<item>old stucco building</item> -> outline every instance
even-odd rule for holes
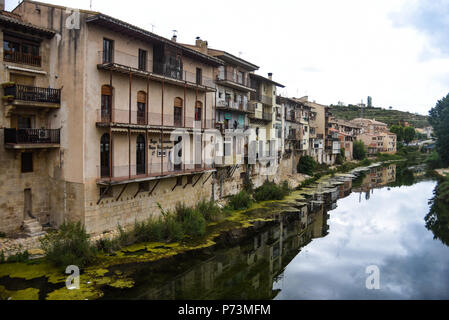
[[[16,86],[3,90],[16,90],[16,95],[4,103],[1,112],[2,129],[40,129],[39,134],[47,133],[51,140],[35,140],[33,131],[24,131],[32,142],[24,145],[22,135],[4,148],[12,150],[0,154],[9,160],[8,170],[2,171],[5,188],[16,187],[3,194],[12,195],[0,201],[2,218],[9,223],[2,224],[0,231],[11,232],[25,220],[24,214],[14,211],[27,211],[27,204],[39,222],[58,225],[65,220],[81,220],[91,234],[116,228],[117,224],[126,225],[159,213],[156,201],[160,201],[168,208],[172,207],[182,198],[191,206],[196,199],[213,197],[212,175],[215,171],[212,164],[206,161],[206,151],[213,153],[200,134],[214,127],[214,69],[223,64],[221,60],[198,52],[124,22],[99,13],[86,11],[70,11],[63,7],[24,0],[12,13],[2,15],[2,38],[12,28],[18,39],[34,40],[38,49],[32,47],[31,60],[17,54],[7,61],[7,54],[2,52],[2,82],[11,81]],[[33,173],[20,172],[20,157],[23,163],[33,161]],[[170,137],[176,127],[182,129],[175,138]],[[14,131],[2,130],[3,134],[13,135]],[[32,89],[21,89],[25,84]]]

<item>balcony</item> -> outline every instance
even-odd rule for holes
[[[296,120],[297,118],[295,112],[286,112],[285,116],[285,120],[287,121],[294,122],[298,121]]]
[[[272,113],[260,112],[259,112],[249,115],[249,118],[255,120],[261,120],[267,122],[271,122],[273,118],[273,117]]]
[[[242,78],[237,76],[233,74],[224,73],[218,74],[216,78],[216,82],[220,84],[229,86],[234,88],[237,89],[248,91],[253,91],[255,90],[250,87],[250,80],[248,76],[245,80],[245,78]]]
[[[150,163],[139,165],[129,165],[113,166],[111,171],[108,166],[97,166],[97,174],[98,176],[97,183],[101,185],[117,185],[137,182],[141,182],[173,177],[211,172],[215,171],[215,165],[202,163],[203,164],[184,164],[174,165],[164,161],[164,163]]]
[[[259,102],[268,106],[272,106],[273,104],[273,98],[269,96],[264,95],[257,92],[255,93],[251,93],[251,100]]]
[[[59,107],[61,100],[61,89],[45,88],[15,84],[7,85],[9,84],[4,84],[4,99],[10,102],[14,105],[34,106],[51,107]]]
[[[42,66],[41,65],[41,57],[30,54],[26,54],[21,52],[5,51],[4,52],[4,61],[15,63],[28,65],[38,67]]]
[[[195,117],[189,116],[179,118],[175,118],[173,114],[164,113],[163,120],[161,113],[151,112],[146,113],[134,110],[130,111],[125,109],[113,109],[112,111],[97,109],[96,112],[97,113],[96,120],[97,126],[102,127],[107,127],[111,126],[118,127],[162,128],[173,129],[179,128],[196,129],[214,129],[214,120],[209,118],[205,120],[203,119],[197,120]],[[208,115],[211,116],[212,112]]]
[[[58,148],[60,144],[60,129],[14,129],[4,128],[4,139],[5,147],[10,149],[49,148]]]
[[[158,62],[147,58],[139,63],[139,56],[130,54],[116,50],[115,49],[112,55],[112,59],[108,62],[109,56],[102,51],[98,51],[97,66],[100,69],[114,71],[120,73],[128,74],[145,79],[149,78],[149,79],[162,82],[163,81],[176,85],[208,91],[215,91],[215,83],[213,79],[197,73],[184,70],[182,64],[171,64],[167,62]]]
[[[230,100],[218,100],[216,105],[217,109],[221,109],[233,111],[250,112],[252,112],[248,110],[248,103],[246,102],[238,102]]]

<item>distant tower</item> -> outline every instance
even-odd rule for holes
[[[363,120],[364,116],[364,108],[363,99],[360,105],[361,111],[361,117]]]
[[[367,107],[370,108],[373,106],[372,103],[372,97],[370,96],[368,96],[367,101]]]

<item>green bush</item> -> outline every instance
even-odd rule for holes
[[[366,158],[366,159],[363,160],[359,163],[363,166],[370,166],[372,163],[372,161]]]
[[[119,239],[101,239],[96,242],[96,244],[97,250],[106,253],[112,253],[116,251],[121,249],[121,247]]]
[[[152,217],[147,220],[140,223],[136,222],[133,230],[134,242],[142,243],[147,242],[156,242],[163,241],[166,237],[166,225],[164,217],[154,218]]]
[[[214,203],[216,202],[203,200],[196,207],[198,211],[202,213],[202,214],[206,220],[207,221],[218,221],[222,216],[222,212],[220,208]]]
[[[178,221],[182,223],[182,227],[185,234],[191,236],[201,236],[205,234],[206,225],[206,221],[204,217],[201,213],[197,208],[189,208],[182,204],[178,204],[175,211],[176,217]]]
[[[261,187],[255,190],[254,197],[256,201],[282,200],[284,197],[290,193],[290,188],[287,181],[285,181],[279,186],[272,182],[266,181]]]
[[[230,198],[228,204],[233,210],[243,210],[248,208],[251,207],[253,201],[252,200],[251,195],[247,192],[243,190],[239,193],[231,197]]]
[[[355,141],[353,145],[353,158],[356,160],[362,160],[366,158],[366,151],[364,143],[361,141]]]
[[[297,167],[298,174],[299,173],[306,174],[310,176],[313,176],[314,172],[317,167],[317,164],[313,158],[309,156],[303,156],[299,161]]]
[[[167,227],[166,236],[167,236],[169,241],[181,241],[184,237],[185,236],[183,227],[182,223],[177,220],[175,216],[171,214],[171,215],[167,216],[166,219],[166,229]]]
[[[90,243],[88,234],[80,222],[74,223],[63,223],[58,232],[50,233],[40,240],[42,249],[44,250],[47,260],[57,266],[61,266],[65,267],[69,265],[75,265],[81,267],[85,266],[95,261],[97,252],[96,247]]]
[[[6,238],[6,234],[2,232],[0,232],[0,238]]]
[[[340,154],[338,154],[336,158],[335,164],[340,165],[342,165],[344,163],[344,159],[342,155]]]
[[[8,263],[20,263],[27,262],[29,259],[29,255],[28,251],[23,251],[25,252],[14,254],[16,255],[9,256],[6,261]],[[4,260],[4,257],[3,258]]]
[[[428,168],[433,170],[436,169],[444,167],[440,157],[438,153],[434,151],[426,158],[425,163],[426,164]]]
[[[5,263],[5,257],[3,249],[0,253],[0,264]]]

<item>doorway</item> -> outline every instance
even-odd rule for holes
[[[28,220],[28,219],[32,218],[32,193],[31,189],[25,189],[24,192],[24,220]]]

